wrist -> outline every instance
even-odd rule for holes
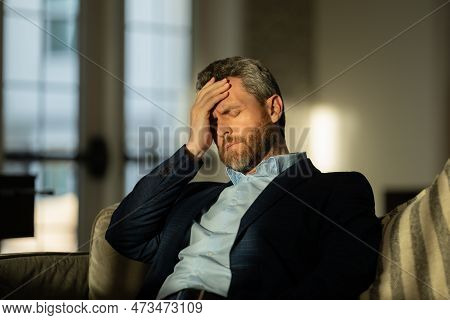
[[[205,152],[205,151],[201,149],[196,147],[191,143],[188,142],[186,145],[186,148],[189,153],[195,158],[197,159],[201,159]]]

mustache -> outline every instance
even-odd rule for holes
[[[243,138],[239,137],[240,138],[227,137],[226,139],[225,137],[223,144],[224,146],[228,144],[232,144],[242,142],[240,143],[245,142],[247,141]]]

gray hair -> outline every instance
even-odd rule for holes
[[[205,69],[198,73],[196,86],[197,92],[214,76],[215,80],[217,81],[227,77],[235,77],[240,78],[245,89],[251,94],[264,106],[266,100],[275,94],[279,95],[282,98],[280,89],[274,77],[267,67],[263,66],[261,62],[257,60],[238,56],[235,56],[215,61],[208,65]],[[277,123],[280,128],[282,134],[284,137],[285,118],[284,107],[282,113],[282,114]]]

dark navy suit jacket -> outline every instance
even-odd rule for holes
[[[230,253],[230,265],[232,276],[227,299],[355,299],[374,281],[381,233],[381,222],[375,215],[372,189],[366,178],[358,172],[321,173],[308,158],[301,159],[284,171],[267,186],[246,212],[241,220],[238,232]],[[178,253],[189,244],[190,232],[194,219],[198,221],[217,199],[222,190],[232,183],[202,182],[190,182],[204,162],[193,158],[184,145],[169,158],[156,167],[139,181],[131,193],[126,196],[114,213],[105,237],[112,247],[125,256],[151,265],[137,299],[154,299],[167,276],[172,273],[178,260]]]

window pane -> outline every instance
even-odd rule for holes
[[[164,112],[162,111],[150,102],[134,93],[131,92],[126,95],[126,103],[127,107],[125,110],[125,117],[127,122],[126,139],[126,148],[127,154],[134,157],[137,156],[139,145],[143,143],[139,141],[139,130],[147,128],[157,128],[161,126]],[[164,106],[163,95],[161,91],[153,90],[145,90],[141,92],[146,96],[152,97],[152,101],[159,106]]]
[[[47,59],[57,59],[61,60],[57,64],[53,63],[47,67],[56,66],[46,71],[49,73],[49,79],[52,80],[56,74],[62,78],[70,80],[74,79],[77,74],[77,68],[56,68],[63,65],[75,67],[78,65],[70,63],[77,59],[77,55],[74,51],[77,47],[77,35],[76,31],[77,19],[77,14],[76,1],[46,0],[47,7],[46,16],[46,28],[51,35],[46,35],[45,39],[46,47],[46,55]]]
[[[48,16],[56,15],[61,17],[72,18],[77,15],[78,11],[78,0],[45,0],[46,6],[45,8]]]
[[[5,2],[5,6],[9,6],[15,9],[37,10],[41,9],[42,1],[43,0],[7,0],[3,2]]]
[[[183,125],[190,106],[189,93],[191,86],[191,12],[192,1],[187,0],[149,1],[143,0],[126,0],[125,38],[125,82],[135,90],[125,88],[125,134],[126,152],[129,157],[139,158],[140,164],[130,161],[126,166],[126,183],[125,190],[129,191],[140,175],[149,171],[151,167],[142,163],[147,155],[156,154],[159,158],[158,163],[172,153],[183,143],[174,129]],[[156,107],[150,101],[158,105]]]
[[[36,89],[20,88],[13,87],[4,89],[4,136],[5,150],[11,152],[19,152],[24,151],[31,152],[44,151],[59,152],[67,154],[72,154],[76,152],[78,143],[78,130],[77,132],[78,109],[77,92],[49,90],[42,92]]]
[[[4,96],[4,137],[5,151],[24,152],[40,152],[53,151],[69,153],[75,153],[78,142],[78,57],[76,53],[64,46],[60,47],[56,44],[52,44],[53,38],[28,20],[30,16],[39,26],[44,27],[70,45],[76,42],[76,17],[78,13],[78,0],[47,0],[40,2],[43,6],[22,9],[23,17],[6,8],[4,12],[5,16],[5,31],[4,56],[5,76],[3,84]],[[22,8],[26,5],[21,2],[14,2],[18,7]]]
[[[169,74],[165,74],[168,70],[164,70],[165,61],[170,57],[164,56],[164,39],[167,39],[171,35],[157,33],[153,33],[150,35],[152,44],[153,44],[151,57],[152,57],[151,63],[152,71],[150,75],[150,81],[149,85],[155,84],[159,84],[159,87],[166,87],[165,83],[165,79],[169,78]],[[177,57],[184,60],[182,56]],[[174,72],[176,70],[169,70]],[[183,53],[179,53],[180,55]]]
[[[190,38],[182,34],[177,34],[171,37],[165,37],[160,43],[162,47],[161,54],[163,58],[160,71],[164,76],[160,80],[164,88],[170,88],[175,89],[179,93],[186,89],[190,88],[191,75],[190,52],[191,47]]]
[[[16,15],[12,16],[5,16],[4,21],[5,26],[4,35],[4,63],[5,81],[11,80],[30,81],[38,81],[39,77],[41,53],[42,49],[42,31],[28,21],[21,17]],[[39,25],[42,25],[42,21],[38,19]]]
[[[43,119],[40,134],[42,138],[41,150],[48,152],[55,152],[67,154],[75,154],[78,146],[78,105],[77,92],[50,90],[46,90],[45,105],[42,115]]]
[[[45,82],[73,85],[77,83],[78,79],[78,54],[70,48],[76,49],[76,24],[63,20],[54,19],[48,22],[51,32],[57,36],[60,41],[50,36],[46,36],[45,70],[43,70]]]
[[[126,3],[126,20],[132,20],[136,22],[168,24],[186,26],[190,26],[191,14],[191,1],[187,0],[127,0]]]
[[[173,23],[177,25],[185,26],[190,27],[191,19],[191,2],[183,0],[169,0],[160,2],[164,4],[164,8],[165,16],[164,23]]]
[[[126,32],[126,48],[127,48],[125,57],[126,59],[125,66],[126,64],[125,75],[127,84],[135,88],[140,88],[153,85],[150,81],[152,77],[152,72],[156,72],[152,68],[151,62],[154,58],[151,51],[151,38],[150,34],[140,33]]]
[[[146,0],[126,0],[125,5],[126,3],[126,21],[130,21],[130,20],[147,22],[150,21],[152,6],[152,1]]]
[[[37,89],[7,88],[4,91],[4,105],[3,109],[4,113],[4,145],[5,151],[37,151],[39,143],[39,114],[38,105],[39,93]]]

